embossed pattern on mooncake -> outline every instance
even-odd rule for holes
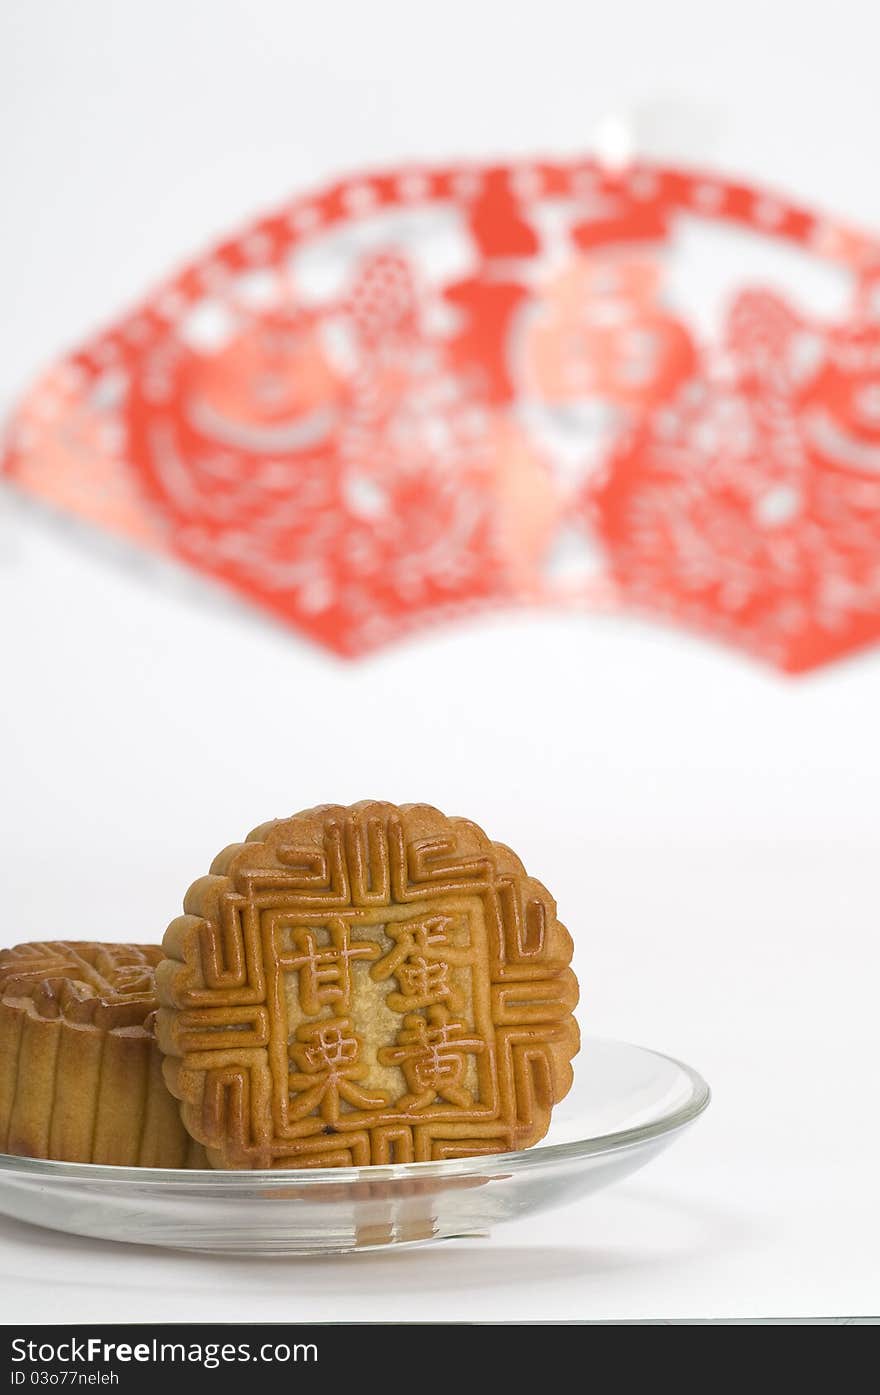
[[[158,969],[158,1039],[166,1054],[165,1073],[191,1135],[206,1145],[212,1166],[225,1168],[322,1167],[408,1162],[521,1149],[545,1135],[553,1105],[568,1091],[580,1036],[572,1013],[579,991],[570,964],[572,944],[546,888],[527,875],[517,856],[466,819],[448,818],[430,806],[365,802],[350,807],[324,806],[265,825],[219,855],[208,874],[193,885],[163,941],[168,959]]]

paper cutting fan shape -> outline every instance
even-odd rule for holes
[[[64,358],[26,393],[10,425],[2,467],[10,480],[31,494],[208,575],[339,654],[356,656],[431,621],[514,602],[651,609],[732,640],[790,670],[808,668],[874,639],[880,629],[880,252],[877,241],[742,184],[644,164],[617,172],[583,161],[410,170],[347,179],[263,218],[191,263],[116,324]],[[839,283],[834,306],[805,303],[803,290],[816,268]],[[753,275],[754,249],[768,256]]]

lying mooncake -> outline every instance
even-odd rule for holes
[[[66,1161],[176,1168],[206,1166],[203,1151],[191,1141],[180,1119],[179,1108],[165,1086],[152,1024],[157,1005],[154,973],[163,952],[156,946],[57,941],[24,944],[0,951],[0,1152]]]
[[[222,1168],[294,1168],[399,1163],[521,1149],[539,1140],[548,1128],[552,1107],[570,1088],[579,1035],[572,1013],[579,992],[570,964],[572,944],[547,890],[527,875],[516,855],[466,819],[449,818],[430,806],[364,802],[350,807],[324,806],[261,827],[217,856],[209,874],[189,888],[182,915],[170,924],[156,980],[161,1002],[156,1026],[169,1088],[181,1101],[182,1116],[191,1136],[205,1144],[211,1165]]]

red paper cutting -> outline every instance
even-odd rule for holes
[[[725,357],[688,382],[663,414],[646,419],[610,463],[605,481],[587,492],[584,503],[606,543],[613,575],[623,598],[733,638],[790,672],[808,669],[880,637],[880,328],[873,326],[820,327],[804,321],[774,296],[745,292],[731,309]],[[798,360],[798,344],[811,350],[806,366]]]
[[[791,671],[812,667],[879,637],[880,615],[880,256],[877,241],[747,186],[704,175],[642,165],[615,172],[580,162],[397,171],[347,180],[265,217],[188,266],[129,315],[60,362],[26,394],[11,423],[2,468],[26,491],[211,576],[342,655],[361,654],[421,624],[490,605],[522,602],[649,609],[729,638]],[[819,313],[800,302],[797,274],[783,292],[738,279],[734,256],[727,305],[709,324],[690,282],[682,237],[695,227],[717,228],[839,269],[848,286],[838,313]]]

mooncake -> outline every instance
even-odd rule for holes
[[[211,1165],[218,1168],[312,1168],[423,1161],[523,1149],[545,1135],[553,1106],[569,1088],[580,1036],[572,1012],[579,993],[571,965],[572,943],[547,889],[527,875],[518,857],[467,819],[447,817],[429,805],[367,802],[347,807],[323,806],[263,825],[216,857],[208,874],[194,883],[164,938],[165,961],[158,967],[158,1041],[165,1054],[165,1077],[191,1136],[205,1146]]]
[[[182,1123],[178,1107],[164,1083],[161,1058],[153,1030],[156,1006],[155,967],[163,955],[159,946],[43,940],[0,950],[0,1151],[37,1158],[76,1162],[173,1168],[207,1166],[202,1149],[193,1143]]]

